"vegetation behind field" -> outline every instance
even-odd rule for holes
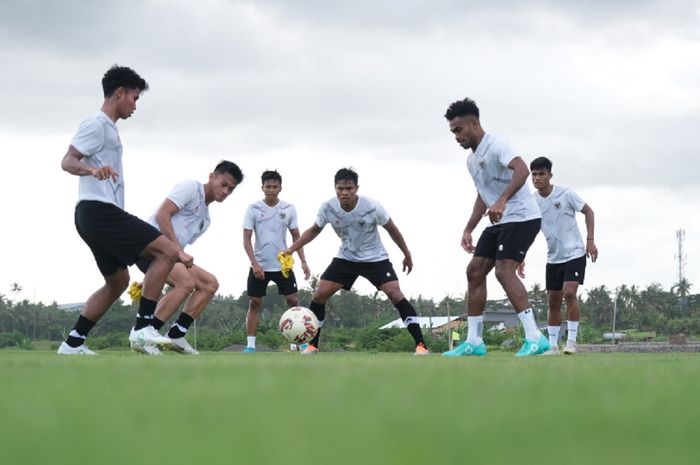
[[[412,350],[412,341],[406,331],[398,330],[378,331],[379,327],[397,318],[399,314],[383,294],[361,295],[353,291],[342,291],[328,301],[323,338],[324,348],[331,350],[391,352]],[[690,285],[665,290],[657,283],[642,289],[635,286],[621,286],[617,291],[616,329],[628,331],[628,339],[667,339],[669,335],[682,334],[700,337],[700,295],[686,295]],[[0,347],[30,348],[55,346],[66,337],[75,322],[78,309],[63,310],[55,303],[48,305],[32,303],[26,300],[16,302],[0,294]],[[220,350],[232,344],[245,344],[245,317],[248,305],[247,295],[243,292],[239,297],[217,295],[196,323],[196,331],[190,331],[189,339],[197,338],[197,347],[202,350]],[[582,320],[579,341],[586,343],[601,343],[603,333],[611,330],[615,293],[603,285],[589,290],[580,300]],[[97,349],[128,347],[127,334],[133,323],[137,305],[130,302],[117,301],[90,334],[90,347]],[[284,300],[272,286],[263,300],[258,344],[273,349],[287,347],[277,330],[277,323],[286,306]],[[446,297],[439,301],[419,297],[410,300],[421,316],[441,316],[465,313],[465,299]],[[547,293],[538,283],[528,291],[538,322],[546,323]],[[486,343],[496,346],[511,338],[516,346],[522,336],[519,332],[503,333],[486,331]],[[426,335],[433,351],[444,350],[447,346],[447,335]],[[511,308],[506,300],[488,302],[486,311]],[[303,288],[299,293],[302,305],[309,306],[313,290]]]

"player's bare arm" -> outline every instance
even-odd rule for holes
[[[504,213],[507,201],[525,184],[529,176],[530,172],[526,164],[522,158],[518,156],[512,159],[507,167],[513,171],[511,181],[505,189],[499,198],[488,210],[489,218],[492,223],[496,223],[500,221]]]
[[[166,198],[160,207],[155,216],[156,221],[159,225],[159,229],[163,235],[179,247],[178,258],[179,261],[189,268],[193,265],[193,257],[186,253],[179,245],[172,223],[172,218],[179,210],[176,204],[169,199]]]
[[[411,254],[403,237],[400,231],[391,218],[390,218],[388,222],[383,226],[390,236],[393,241],[400,249],[404,255],[403,266],[403,271],[409,274],[412,270],[413,266]]]
[[[104,166],[97,168],[90,167],[82,162],[84,155],[71,145],[70,146],[61,163],[61,168],[65,171],[73,175],[80,176],[93,176],[99,180],[105,180],[111,177],[114,182],[119,175],[111,166]]]
[[[304,274],[304,279],[307,280],[311,277],[310,270],[307,264],[303,247],[296,250],[302,265],[302,270]],[[295,242],[299,239],[301,235],[297,227],[293,229],[290,229],[290,233],[294,242]]]
[[[253,274],[257,279],[264,279],[265,276],[264,271],[260,265],[257,261],[255,257],[253,248],[252,241],[253,230],[243,228],[243,243],[246,254],[248,256]]]
[[[300,238],[293,243],[290,247],[286,249],[283,253],[288,254],[292,254],[298,250],[306,245],[313,240],[319,235],[323,228],[314,223],[313,225],[301,234]]]
[[[596,261],[598,256],[598,251],[597,247],[595,243],[595,234],[594,213],[592,209],[588,204],[584,204],[584,206],[581,211],[584,215],[587,232],[586,245],[586,253],[593,263]]]
[[[462,248],[469,253],[473,253],[475,249],[472,240],[472,233],[484,215],[487,211],[487,207],[481,198],[478,193],[473,208],[472,213],[464,230],[461,242]]]

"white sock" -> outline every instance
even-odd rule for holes
[[[468,324],[468,328],[467,341],[468,343],[477,345],[483,343],[483,315],[478,316],[467,316]]]
[[[247,336],[247,347],[256,348],[256,336]]]
[[[539,341],[541,334],[539,330],[535,321],[533,311],[529,308],[517,314],[523,326],[525,333],[525,337],[529,340],[535,342]]]
[[[579,323],[579,321],[567,321],[567,328],[568,332],[567,341],[569,341],[576,342]]]
[[[551,347],[554,347],[558,345],[559,336],[560,332],[560,326],[548,326],[548,332],[549,342]]]

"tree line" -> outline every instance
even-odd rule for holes
[[[601,342],[603,333],[611,330],[614,311],[617,329],[652,333],[660,337],[678,334],[700,335],[700,295],[689,295],[690,283],[684,282],[666,290],[656,282],[644,287],[623,285],[614,289],[603,285],[591,289],[584,295],[579,297],[585,342]],[[411,339],[404,330],[378,331],[379,327],[399,317],[397,311],[381,292],[363,296],[353,291],[342,291],[330,299],[326,307],[326,320],[323,341],[326,347],[350,350],[371,350],[386,351],[411,349]],[[16,346],[30,348],[33,341],[42,340],[58,343],[64,339],[74,324],[78,309],[61,309],[58,304],[33,303],[27,300],[15,301],[0,293],[0,346]],[[243,292],[239,297],[217,295],[197,321],[197,344],[204,349],[219,350],[231,344],[243,344],[245,340],[245,320],[248,304],[247,294]],[[133,322],[137,307],[136,303],[117,301],[90,334],[91,348],[128,347],[127,336]],[[277,331],[277,323],[286,306],[284,298],[276,294],[276,289],[272,286],[263,300],[258,338],[259,343],[275,349],[284,346],[285,342]],[[410,299],[420,316],[434,316],[466,314],[465,297],[444,297],[441,301],[420,297]],[[535,284],[528,292],[539,324],[546,324],[547,292],[540,284]],[[309,306],[316,280],[312,280],[312,289],[299,290],[301,305]],[[489,300],[486,311],[511,308],[507,300]],[[447,345],[445,337],[431,337],[430,341],[435,351]],[[490,342],[498,343],[508,336],[489,335]]]

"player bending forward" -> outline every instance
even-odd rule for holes
[[[126,289],[129,283],[128,267],[140,257],[146,257],[153,262],[144,279],[142,294],[133,335],[148,344],[165,344],[171,342],[151,327],[151,321],[167,276],[178,259],[189,265],[186,257],[178,253],[177,246],[152,226],[124,210],[124,173],[122,167],[122,145],[116,123],[131,116],[136,108],[136,102],[144,90],[149,89],[146,81],[130,68],[115,65],[106,72],[102,80],[104,100],[100,110],[82,122],[61,162],[62,169],[79,178],[79,194],[74,216],[76,229],[93,254],[97,266],[104,279],[104,284],[88,298],[75,325],[57,351],[62,355],[95,355],[85,343],[89,332]]]
[[[205,184],[195,180],[185,180],[176,185],[150,219],[150,223],[169,239],[179,245],[180,252],[193,260],[184,250],[187,245],[195,242],[210,226],[209,204],[213,202],[223,202],[243,180],[243,175],[240,169],[234,162],[222,161],[217,165]],[[194,355],[199,354],[187,341],[185,337],[190,326],[208,304],[218,290],[219,284],[215,276],[194,263],[188,268],[182,263],[175,263],[166,280],[171,287],[170,291],[159,301],[151,324],[158,331],[186,299],[185,305],[177,320],[171,327],[167,335],[171,341],[170,348],[180,353]],[[150,355],[160,355],[160,350],[154,345],[135,337],[132,330],[131,347],[136,351]],[[145,274],[152,264],[149,260],[139,259],[136,264]]]
[[[415,355],[425,355],[429,354],[424,342],[420,327],[416,318],[416,311],[404,296],[400,289],[398,279],[381,240],[377,226],[381,226],[385,228],[394,242],[404,254],[403,271],[410,273],[413,266],[410,252],[401,233],[380,203],[367,197],[358,196],[358,174],[350,169],[342,168],[335,175],[336,198],[332,198],[321,205],[315,224],[305,231],[284,253],[291,254],[316,238],[327,224],[331,225],[341,240],[341,245],[337,255],[321,276],[309,307],[319,319],[319,331],[302,352],[304,356],[318,353],[320,333],[325,319],[325,304],[329,298],[341,289],[350,290],[358,276],[364,277],[385,294],[396,308],[416,344]]]
[[[562,320],[561,309],[562,299],[566,302],[567,316],[567,339],[563,352],[570,355],[576,353],[576,341],[580,317],[579,305],[577,297],[578,286],[584,282],[587,255],[593,263],[597,260],[598,252],[594,239],[594,211],[574,191],[551,184],[552,174],[552,163],[547,157],[539,157],[532,161],[530,165],[532,182],[537,191],[532,194],[536,200],[542,215],[541,229],[547,241],[548,251],[546,270],[546,287],[549,297],[548,322],[548,335],[551,348],[546,355],[559,355],[558,339]],[[576,212],[584,213],[587,232],[587,238],[584,246],[576,221]]]

